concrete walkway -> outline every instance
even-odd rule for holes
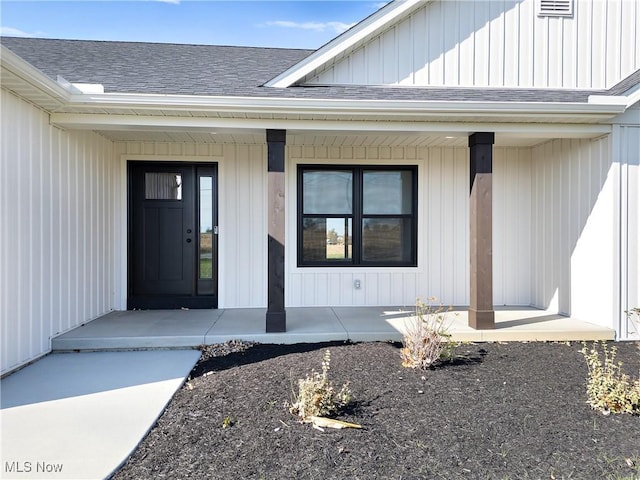
[[[0,479],[102,479],[108,477],[126,460],[153,425],[199,358],[201,352],[194,350],[150,351],[51,354],[1,380],[0,385],[1,408],[0,413],[1,442],[0,455]]]

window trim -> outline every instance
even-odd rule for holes
[[[368,164],[354,165],[332,164],[297,164],[296,230],[297,262],[297,267],[353,267],[357,268],[368,267],[417,267],[418,263],[418,165],[372,165]],[[353,204],[351,214],[304,214],[303,208],[304,194],[304,183],[303,178],[304,172],[309,170],[320,171],[349,171],[353,174],[352,191]],[[409,218],[411,222],[411,237],[410,260],[406,262],[398,261],[381,262],[377,261],[366,261],[362,259],[362,226],[365,218]],[[363,180],[365,171],[399,171],[412,171],[412,183],[411,187],[412,201],[410,214],[363,214]],[[304,261],[303,256],[303,226],[304,218],[352,218],[352,258],[316,261]]]

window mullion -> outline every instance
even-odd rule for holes
[[[362,168],[354,168],[353,173],[353,198],[354,202],[353,209],[353,259],[354,265],[360,265],[362,262],[362,227],[363,195],[363,172]]]

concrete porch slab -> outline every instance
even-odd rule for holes
[[[265,326],[266,309],[227,309],[206,335],[205,344],[221,343],[225,341],[235,339],[255,341],[263,343],[289,344],[298,343],[310,343],[327,341],[348,340],[348,334],[344,327],[332,308],[326,307],[304,307],[287,309],[287,331],[283,333],[265,333]]]
[[[455,340],[464,341],[568,341],[615,340],[615,330],[586,322],[573,318],[529,307],[495,307],[495,328],[491,330],[475,330],[468,326],[468,312],[463,308],[455,308],[451,311],[452,319],[451,332]]]
[[[52,339],[52,349],[57,351],[118,349],[169,348],[191,347],[203,344],[206,334],[218,320],[225,310],[154,310],[114,311],[64,334]]]
[[[269,343],[304,343],[349,340],[357,342],[366,341],[400,341],[414,317],[414,309],[395,306],[383,307],[308,307],[287,309],[287,332],[266,334],[265,329],[265,308],[209,310],[145,311],[113,312],[53,339],[52,348],[57,351],[168,348],[185,348],[237,339]],[[445,315],[453,341],[558,341],[581,340],[611,340],[615,338],[615,330],[529,307],[496,307],[496,324],[493,330],[475,330],[468,326],[467,310],[463,307],[455,307]]]

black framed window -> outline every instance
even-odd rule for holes
[[[417,166],[327,166],[299,165],[298,170],[298,266],[417,266]]]

